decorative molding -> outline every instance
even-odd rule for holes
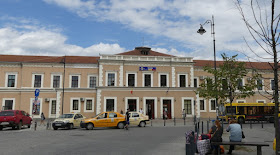
[[[124,64],[120,65],[119,71],[120,69],[119,76],[119,86],[122,87],[123,87],[123,65]]]
[[[98,89],[97,91],[96,100],[96,111],[97,115],[99,113],[101,113],[101,94],[102,90]]]
[[[99,83],[99,86],[103,86],[103,65],[100,64],[99,67],[99,81],[98,79]]]
[[[194,70],[193,65],[190,70],[190,79],[191,87],[194,87],[194,73],[193,68]]]
[[[175,73],[175,67],[172,67],[172,87],[176,87],[176,83],[175,78],[176,78]]]

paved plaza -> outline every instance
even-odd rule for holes
[[[46,130],[46,126],[38,126],[37,130],[26,128],[22,130],[16,130],[6,129],[0,132],[0,146],[1,154],[38,154],[42,155],[47,154],[82,154],[129,155],[171,155],[185,155],[185,132],[189,130],[193,130],[194,126],[191,120],[186,121],[186,125],[180,120],[176,121],[176,126],[174,126],[174,121],[168,120],[165,127],[163,120],[154,120],[152,126],[149,123],[145,128],[135,127],[130,127],[128,131],[123,129],[109,128],[97,128],[93,130],[77,129],[71,130],[61,129],[56,131],[52,130]],[[268,147],[263,147],[262,151],[264,155],[269,155],[274,154],[272,148],[272,143],[274,135],[274,129],[273,124],[264,124],[264,128],[261,128],[261,124],[253,124],[252,129],[251,130],[249,124],[243,125],[243,130],[246,137],[243,141],[265,142],[271,145]],[[237,146],[235,151],[232,153],[235,155],[256,155],[256,147],[247,147]],[[225,131],[223,135],[223,140],[228,141],[229,134]],[[204,124],[205,131],[206,133],[206,125]],[[226,147],[226,152],[228,151],[228,147]],[[227,124],[223,126],[226,128]]]

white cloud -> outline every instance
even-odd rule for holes
[[[67,41],[67,37],[58,32],[44,28],[39,28],[35,29],[36,26],[30,25],[25,25],[26,30],[22,26],[15,25],[12,27],[6,27],[0,28],[0,48],[1,54],[10,54],[33,55],[74,55],[95,56],[99,56],[99,54],[111,54],[120,53],[126,51],[125,48],[120,47],[120,45],[116,44],[110,44],[104,43],[94,44],[89,47],[84,48],[79,46],[65,43]],[[21,30],[16,29],[19,27],[21,27]],[[32,31],[28,28],[31,27]]]
[[[210,24],[204,25],[207,33],[201,36],[196,33],[200,24],[211,18],[211,14],[215,16],[216,45],[217,51],[244,51],[250,56],[250,52],[242,39],[245,36],[251,43],[252,39],[248,32],[234,3],[236,1],[214,0],[201,1],[195,0],[175,0],[171,1],[167,0],[143,0],[139,1],[125,0],[117,0],[103,1],[99,2],[91,0],[70,0],[43,0],[50,4],[55,4],[76,13],[84,18],[92,18],[98,21],[102,21],[107,20],[117,22],[122,24],[128,28],[139,31],[158,36],[163,36],[178,41],[180,45],[185,44],[184,47],[194,50],[186,55],[193,55],[200,58],[208,54],[213,48],[212,44]],[[248,10],[248,6],[244,5],[245,9],[245,14],[249,17],[251,17],[250,10]],[[259,54],[263,54],[261,50],[253,43],[252,45]],[[176,52],[180,55],[185,52]],[[248,3],[249,1],[244,0],[243,3]],[[261,6],[267,7],[265,4]]]

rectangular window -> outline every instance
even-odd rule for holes
[[[179,76],[180,80],[180,87],[186,87],[186,75],[181,75]]]
[[[135,74],[128,74],[128,86],[135,86]]]
[[[275,85],[274,80],[275,79],[271,80],[271,89],[274,90],[275,90]]]
[[[92,100],[87,99],[86,102],[86,110],[92,110]]]
[[[257,82],[257,88],[258,90],[262,90],[263,88],[262,79],[258,79]]]
[[[263,100],[258,100],[257,103],[265,103],[265,101]]]
[[[197,88],[198,86],[198,79],[196,78],[194,78],[194,87]]]
[[[79,110],[79,101],[77,100],[73,100],[73,101],[72,105],[73,103],[72,110]]]
[[[8,75],[8,87],[15,87],[15,75]]]
[[[242,100],[238,100],[237,103],[244,103],[246,102]]]
[[[59,88],[60,86],[60,76],[53,76],[53,88]]]
[[[35,75],[34,83],[34,87],[40,88],[41,87],[41,83],[42,77],[41,75]]]
[[[108,79],[107,83],[108,81],[108,86],[115,86],[115,74],[113,73],[108,73]]]
[[[215,111],[216,109],[216,104],[215,100],[210,100],[210,101],[211,106],[210,104],[211,108],[210,110]]]
[[[160,86],[162,87],[166,87],[167,85],[167,75],[160,75]]]
[[[5,100],[4,110],[13,110],[13,100]]]
[[[91,76],[89,80],[89,88],[95,88],[96,86],[96,77],[95,76]]]
[[[144,77],[145,82],[144,85],[146,87],[151,87],[151,74],[145,74]]]
[[[184,100],[184,108],[187,115],[191,115],[192,113],[192,107],[191,100]]]
[[[204,100],[200,100],[200,110],[205,110],[205,105]]]
[[[106,111],[114,111],[114,99],[106,99]]]
[[[243,88],[243,80],[242,79],[238,79],[238,88],[239,90]]]
[[[79,76],[72,76],[72,79],[71,88],[78,88]]]
[[[51,114],[56,114],[56,100],[52,100],[51,105]]]

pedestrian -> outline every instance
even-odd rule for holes
[[[121,110],[120,113],[123,114],[123,110]]]
[[[142,108],[140,108],[139,113],[143,114],[143,112]]]
[[[130,109],[127,109],[126,115],[125,116],[126,122],[125,129],[128,130],[129,121],[130,113],[129,114]]]
[[[44,119],[45,121],[45,117],[43,111],[41,114],[41,121],[39,126],[43,123],[45,127]]]
[[[226,130],[228,132],[230,132],[230,136],[229,138],[231,142],[241,142],[242,138],[242,130],[240,125],[239,123],[238,125],[236,120],[230,120],[229,124]],[[226,154],[232,154],[232,152],[234,149],[234,145],[230,145],[230,148],[228,153]]]
[[[167,119],[167,111],[165,109],[163,112],[163,119]]]
[[[223,129],[221,125],[219,120],[216,120],[215,123],[214,127],[213,125],[209,132],[209,134],[212,134],[210,141],[213,142],[222,142],[222,139]],[[214,153],[212,154],[218,154],[218,145],[211,145],[212,150]]]

